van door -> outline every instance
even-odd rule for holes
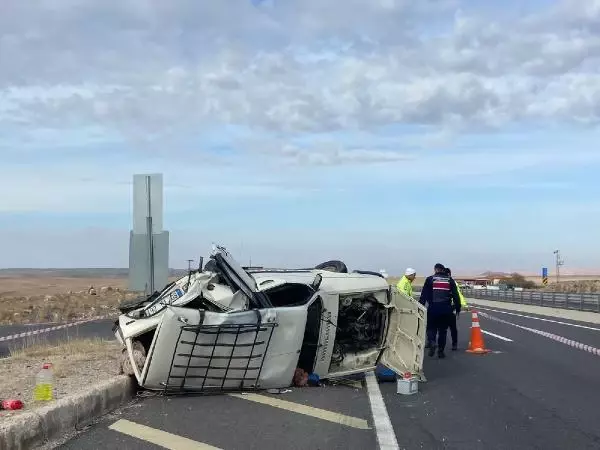
[[[389,291],[390,301],[388,305],[389,311],[387,332],[384,344],[385,347],[380,358],[380,362],[399,374],[410,372],[418,377],[421,381],[425,381],[423,370],[423,365],[426,337],[426,308],[416,300],[399,291],[395,287],[391,286]]]
[[[268,308],[272,306],[266,294],[259,290],[255,279],[243,269],[235,259],[234,260],[224,247],[215,245],[211,256],[220,270],[222,275],[233,290],[240,289],[249,299],[253,308]]]

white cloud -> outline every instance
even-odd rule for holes
[[[596,2],[567,0],[559,7],[530,16],[495,20],[460,11],[451,18],[459,2],[437,1],[422,2],[353,0],[285,2],[220,1],[216,2],[176,1],[172,2],[146,1],[42,2],[6,0],[0,24],[0,54],[4,55],[0,80],[0,103],[5,122],[16,120],[28,126],[65,127],[100,123],[135,139],[162,134],[173,135],[216,123],[232,123],[288,132],[323,131],[353,128],[366,129],[400,122],[458,127],[496,126],[526,120],[573,121],[596,125],[600,115],[600,76],[597,69],[600,52],[600,30]],[[321,58],[306,57],[318,48]]]
[[[23,155],[21,165],[4,165],[8,172],[0,180],[0,189],[16,193],[0,200],[0,210],[125,211],[129,206],[129,183],[132,172],[164,171],[166,185],[182,206],[214,189],[221,198],[285,196],[295,197],[323,189],[352,189],[366,174],[378,182],[410,183],[480,176],[547,165],[598,162],[589,146],[567,154],[555,148],[545,152],[524,148],[499,151],[492,143],[457,154],[446,150],[459,133],[497,131],[508,125],[529,123],[597,125],[600,117],[600,2],[568,0],[522,17],[470,9],[458,0],[357,0],[249,1],[71,0],[65,1],[4,0],[0,4],[0,156],[14,160]],[[106,169],[104,157],[96,152],[109,146],[134,154],[139,161]],[[226,133],[236,152],[220,154],[207,148],[205,136]],[[225,125],[240,126],[244,131],[236,134]],[[42,149],[44,158],[34,159],[33,151]],[[412,127],[410,131],[393,129],[399,125]],[[50,163],[53,153],[64,158]]]

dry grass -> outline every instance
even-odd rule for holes
[[[10,277],[0,277],[0,297],[30,296],[63,294],[71,291],[75,292],[79,291],[86,290],[91,286],[98,288],[102,286],[110,286],[123,290],[127,289],[127,278],[100,278],[36,276],[12,276]]]
[[[109,340],[98,338],[83,338],[79,339],[72,339],[57,343],[51,343],[39,342],[32,345],[11,349],[11,357],[14,361],[21,360],[26,360],[30,358],[69,357],[75,357],[102,354],[107,354],[113,352],[114,348],[118,343],[114,340]]]
[[[60,278],[12,277],[14,278],[0,278],[0,324],[32,323],[39,322],[58,322],[107,315],[117,312],[117,307],[122,301],[140,294],[125,290],[126,280],[122,279]],[[92,295],[87,292],[90,286],[94,287],[97,295]]]
[[[548,291],[560,292],[569,293],[600,293],[600,279],[595,279],[593,280],[561,281],[559,284],[551,283],[547,286],[541,290]]]
[[[77,392],[98,381],[118,374],[118,360],[121,348],[116,340],[88,339],[75,339],[57,343],[49,344],[42,341],[27,347],[11,350],[11,357],[0,360],[0,377],[3,381],[0,385],[0,399],[19,399],[23,401],[27,410],[40,405],[33,401],[33,391],[35,384],[35,376],[45,362],[49,362],[53,364],[55,378],[54,385],[56,398],[61,398],[67,395]],[[0,416],[14,414],[7,411],[0,412]]]

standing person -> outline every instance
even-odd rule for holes
[[[396,286],[399,291],[403,292],[408,296],[412,298],[413,296],[412,282],[413,282],[416,276],[416,271],[412,268],[407,268],[404,275],[398,282]]]
[[[451,337],[452,345],[452,350],[455,351],[457,350],[457,321],[460,311],[460,309],[450,316],[450,321],[449,325]],[[455,283],[460,300],[461,309],[463,308],[467,309],[468,306],[464,297],[457,283]],[[445,269],[446,276],[453,281],[452,276],[451,269],[447,267]]]
[[[436,348],[436,334],[437,336],[437,349],[439,358],[445,358],[445,349],[447,337],[447,331],[454,315],[454,310],[460,314],[460,299],[455,281],[446,275],[445,267],[438,262],[434,267],[434,274],[426,278],[421,292],[420,303],[427,306],[427,339],[429,347],[429,356],[434,356]]]

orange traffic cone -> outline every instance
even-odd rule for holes
[[[480,354],[485,354],[490,352],[491,350],[485,348],[485,345],[478,318],[477,312],[474,309],[472,312],[472,318],[471,335],[470,337],[469,348],[465,351],[469,353]]]

